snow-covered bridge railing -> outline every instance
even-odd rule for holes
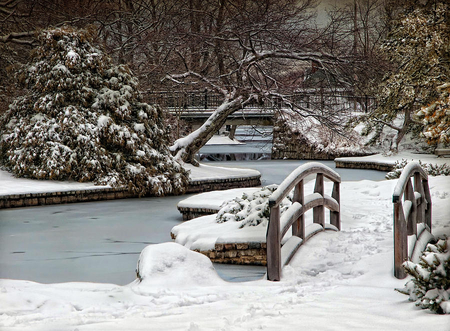
[[[405,271],[402,265],[406,260],[418,261],[420,254],[428,242],[433,239],[431,232],[432,224],[431,213],[432,209],[432,205],[427,173],[423,170],[418,162],[411,162],[404,168],[395,188],[393,194],[393,200],[394,208],[393,212],[394,228],[394,276],[401,279],[406,277]]]
[[[291,100],[297,105],[308,108],[338,108],[356,111],[362,111],[367,112],[371,109],[376,108],[376,98],[369,96],[352,95],[351,91],[319,89],[306,89],[287,93],[283,93],[285,97]],[[157,91],[147,92],[146,96],[150,104],[157,104],[175,113],[185,113],[205,111],[212,111],[221,105],[224,100],[224,95],[207,90],[196,90],[194,91]],[[271,111],[288,106],[279,97],[272,97],[270,98],[265,98],[262,103],[256,101],[252,104],[247,105],[246,110],[250,108],[257,109],[261,111]]]
[[[283,181],[275,192],[269,197],[270,217],[266,236],[267,250],[267,276],[268,280],[276,281],[280,280],[282,267],[288,263],[302,244],[311,237],[321,231],[328,229],[338,231],[340,230],[340,177],[335,171],[320,163],[316,162],[310,162],[299,167],[295,170]],[[314,193],[305,196],[304,191],[304,180],[307,176],[316,174]],[[280,216],[280,205],[283,199],[294,189],[293,204]],[[324,195],[324,177],[330,179],[333,183],[332,196]],[[304,213],[313,208],[313,224],[305,227]],[[289,229],[292,228],[292,236],[282,246],[282,239]],[[325,224],[325,206],[330,210],[330,224]]]

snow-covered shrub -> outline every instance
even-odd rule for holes
[[[325,126],[316,119],[312,117],[305,118],[287,109],[283,109],[283,116],[278,116],[274,127],[274,138],[272,150],[272,157],[277,158],[302,158],[331,159],[342,156],[366,155],[361,137],[358,132],[348,127],[345,132],[345,136],[336,132],[332,129]],[[348,120],[344,114],[340,120],[344,126]]]
[[[423,254],[419,263],[405,262],[404,265],[406,272],[414,278],[406,283],[405,288],[398,291],[409,296],[410,301],[415,301],[417,306],[425,309],[429,309],[440,314],[450,314],[450,238],[439,240],[437,244],[428,244],[426,249]]]
[[[217,223],[221,223],[231,221],[241,222],[240,228],[247,226],[267,225],[269,220],[270,213],[269,202],[269,196],[277,189],[278,185],[275,184],[266,186],[255,192],[250,195],[244,193],[241,198],[238,197],[223,203],[216,217]],[[280,213],[282,213],[292,204],[293,190],[282,202],[280,205]]]
[[[26,95],[15,100],[0,120],[2,135],[0,139],[0,161],[5,168],[19,177],[43,179],[87,181],[114,186],[124,186],[134,193],[160,195],[183,192],[188,180],[188,175],[172,157],[168,149],[167,132],[160,109],[141,102],[141,98],[137,88],[138,81],[127,66],[114,66],[109,58],[99,49],[91,45],[91,35],[89,31],[65,27],[42,32],[39,38],[41,45],[33,53],[32,62],[18,72],[19,82],[29,91]]]
[[[442,175],[446,176],[450,176],[450,166],[446,164],[440,164],[442,165],[434,164],[430,164],[424,163],[419,160],[420,166],[431,176],[438,176]],[[394,179],[399,178],[403,170],[406,166],[408,164],[408,160],[403,159],[400,161],[396,161],[392,171],[387,173],[385,177],[387,179]]]

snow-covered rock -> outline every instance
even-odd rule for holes
[[[138,278],[132,285],[139,285],[165,287],[207,286],[220,284],[224,281],[218,275],[209,259],[201,253],[194,252],[183,246],[176,243],[162,243],[164,244],[150,245],[143,249],[138,260],[136,273]]]

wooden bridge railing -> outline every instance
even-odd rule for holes
[[[432,223],[431,215],[432,205],[427,173],[423,170],[418,162],[411,162],[404,168],[400,177],[394,189],[393,196],[393,200],[394,208],[393,212],[394,228],[394,273],[395,277],[401,279],[407,277],[402,264],[411,257],[417,247],[408,247],[408,236],[415,235],[414,239],[417,239],[418,234],[417,225],[423,223],[422,230],[426,230],[425,232],[431,233]],[[417,240],[413,244],[416,246]]]
[[[274,193],[269,197],[270,217],[266,236],[267,250],[267,280],[276,281],[280,280],[282,266],[288,263],[300,246],[308,239],[315,234],[326,229],[340,230],[340,176],[335,171],[320,163],[316,162],[310,162],[299,167],[290,174],[280,185]],[[316,174],[314,193],[304,196],[304,180],[308,175]],[[289,194],[295,186],[293,204],[283,214],[280,219],[280,204],[285,197]],[[313,208],[313,221],[316,225],[313,230],[306,233],[304,213]],[[331,197],[324,194],[324,176],[334,182]],[[292,237],[282,246],[281,242],[283,237],[291,226],[292,228]],[[330,224],[325,224],[324,206],[330,210]]]

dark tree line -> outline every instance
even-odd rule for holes
[[[395,26],[398,14],[412,9],[411,2],[386,0],[353,0],[345,6],[328,9],[328,21],[321,24],[315,23],[315,0],[202,0],[89,0],[52,1],[48,0],[7,0],[0,2],[0,54],[1,71],[0,92],[3,109],[18,90],[8,88],[14,85],[6,69],[27,61],[27,55],[37,42],[36,36],[43,28],[67,25],[82,28],[88,27],[96,31],[96,41],[117,63],[127,64],[139,78],[141,91],[182,90],[210,90],[222,94],[224,101],[202,129],[189,138],[176,142],[171,151],[184,161],[192,161],[195,153],[225,121],[228,114],[252,104],[276,97],[300,116],[311,116],[338,133],[343,135],[342,122],[337,116],[337,108],[319,112],[300,104],[289,98],[289,92],[305,83],[312,70],[321,72],[310,84],[318,84],[318,77],[323,88],[348,90],[357,95],[375,95],[384,74],[393,68],[388,56],[380,52],[383,39]]]

